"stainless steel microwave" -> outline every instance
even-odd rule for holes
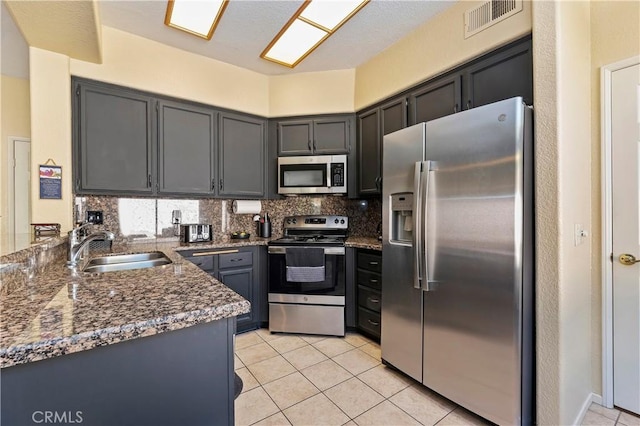
[[[347,155],[326,155],[324,156],[302,156],[278,157],[278,193],[285,195],[312,194],[347,194]]]

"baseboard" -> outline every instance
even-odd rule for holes
[[[592,403],[601,404],[602,400],[602,396],[595,394],[593,392],[588,394],[576,418],[572,424],[575,425],[581,425],[584,418],[589,408]]]

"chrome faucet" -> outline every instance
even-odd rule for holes
[[[114,240],[114,233],[106,231],[100,231],[94,232],[81,239],[79,231],[93,224],[88,223],[75,228],[69,232],[69,254],[67,264],[68,267],[72,268],[77,266],[79,258],[84,249],[90,242],[99,238],[105,238],[109,240]]]

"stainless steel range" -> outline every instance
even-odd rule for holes
[[[344,242],[348,234],[348,218],[344,216],[311,215],[286,217],[284,221],[284,237],[269,242],[268,250],[269,288],[269,329],[273,332],[285,332],[345,336],[345,247]]]

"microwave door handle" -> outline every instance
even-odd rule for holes
[[[327,188],[330,188],[332,185],[331,166],[331,162],[327,162],[327,166],[326,177]]]
[[[423,204],[422,199],[422,194],[423,190],[422,186],[423,162],[415,162],[414,181],[413,214],[413,234],[412,243],[414,250],[414,260],[413,264],[414,274],[413,285],[415,289],[422,289],[422,274],[423,268],[422,264],[423,260],[422,250],[423,246],[422,229],[422,223],[421,216]]]

